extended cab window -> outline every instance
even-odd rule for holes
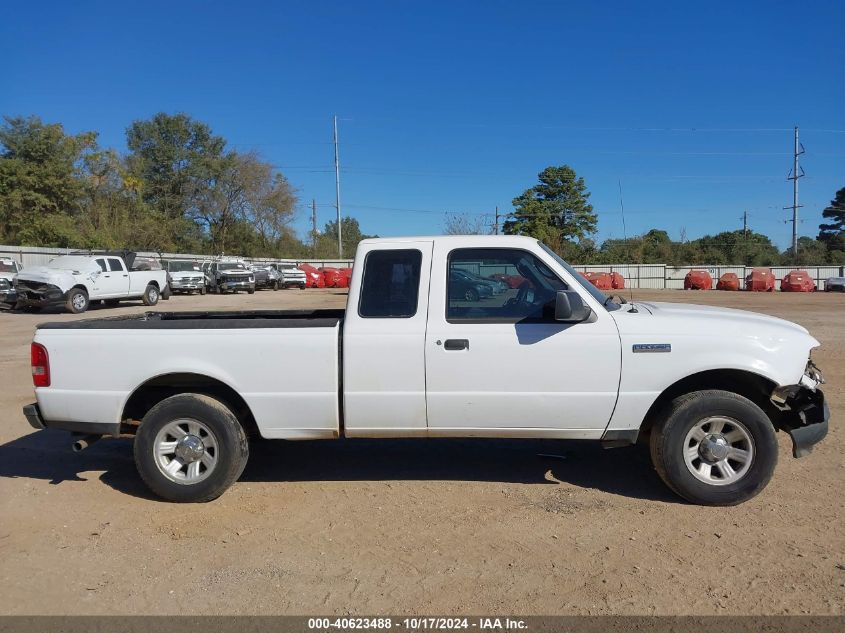
[[[95,261],[98,266],[100,267],[101,271],[106,272],[108,271],[105,259],[96,259]]]
[[[447,286],[447,321],[494,321],[498,322],[539,321],[553,320],[556,291],[567,289],[567,285],[561,280],[539,259],[529,252],[517,249],[482,248],[478,249],[458,249],[451,252],[449,258]]]
[[[419,250],[386,250],[372,251],[366,256],[359,305],[359,316],[367,318],[406,318],[414,316],[417,310],[422,254]]]

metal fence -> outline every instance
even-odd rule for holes
[[[610,265],[572,265],[579,272],[618,272],[625,278],[626,287],[651,289],[682,288],[686,274],[692,270],[707,270],[713,279],[714,286],[722,274],[733,272],[742,280],[754,267],[738,265],[708,265],[673,267],[662,264],[614,264]],[[46,264],[55,257],[78,251],[78,249],[44,248],[24,246],[0,246],[0,258],[13,259],[19,262],[23,268]],[[307,263],[317,267],[347,268],[352,266],[353,259],[294,259],[242,258],[252,263]],[[824,279],[836,276],[845,276],[845,266],[829,266],[801,266],[815,281],[817,286],[822,290]],[[479,262],[475,265],[467,263],[464,267],[477,274],[488,276],[496,273],[513,274],[506,266],[486,264]],[[148,252],[139,252],[138,255],[167,259],[183,258],[204,261],[214,258],[206,255]],[[779,284],[781,279],[795,268],[780,266],[771,268]]]

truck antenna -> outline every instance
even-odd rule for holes
[[[621,178],[618,182],[620,202],[620,206],[624,241],[629,258],[630,258],[630,250],[627,235],[624,211],[624,205]],[[634,305],[633,288],[629,286],[631,308],[627,312],[637,313],[638,311]]]

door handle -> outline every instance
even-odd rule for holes
[[[469,343],[468,339],[447,339],[444,344],[444,349],[452,351],[465,350],[469,350]]]

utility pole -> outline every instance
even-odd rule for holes
[[[788,179],[793,181],[793,203],[791,207],[783,207],[786,209],[792,208],[792,251],[793,259],[797,262],[798,252],[798,209],[804,205],[799,205],[798,200],[798,180],[805,175],[803,168],[799,166],[799,156],[805,152],[803,145],[799,143],[799,128],[795,125],[794,132],[793,166]]]
[[[312,226],[312,257],[316,258],[317,234],[317,207],[316,200],[312,198],[312,206],[311,204],[312,212],[311,216]]]
[[[747,210],[744,210],[743,215],[743,265],[746,265],[747,251],[747,234],[748,230],[747,225]]]
[[[495,208],[495,217],[494,232],[497,236],[499,233],[499,208],[497,205]]]
[[[335,114],[333,121],[334,137],[335,166],[336,182],[336,200],[337,222],[338,248],[338,258],[342,260],[343,256],[342,238],[341,215],[340,190],[339,163],[338,135],[337,124],[337,117]]]

